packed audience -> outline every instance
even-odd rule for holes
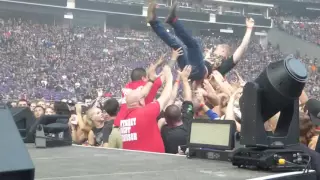
[[[277,18],[276,22],[279,29],[283,30],[291,35],[295,36],[309,42],[314,43],[320,46],[320,19],[318,18],[314,19],[304,18],[291,18],[283,17],[281,18]]]
[[[88,28],[78,27],[71,29],[67,29],[59,26],[44,25],[30,22],[32,21],[10,20],[4,21],[1,25],[0,54],[2,61],[0,76],[1,81],[0,88],[1,98],[6,100],[19,99],[35,99],[56,100],[69,99],[75,101],[83,101],[86,96],[96,96],[95,92],[98,88],[102,88],[106,93],[115,97],[120,97],[121,93],[121,89],[128,80],[130,71],[134,68],[139,67],[145,67],[168,49],[152,32],[142,32],[133,30],[109,28],[104,32],[102,28],[92,27]],[[247,81],[253,80],[267,64],[285,57],[277,48],[270,46],[263,48],[258,42],[253,39],[248,50],[242,61],[237,66],[235,70]],[[239,44],[240,40],[224,37],[198,37],[204,48],[209,48],[215,45],[223,42],[231,45],[233,49]],[[319,78],[318,73],[312,73],[307,89],[308,96],[319,97],[317,92],[320,86],[316,83]],[[304,57],[304,60],[309,63],[308,57]],[[249,63],[252,69],[247,69]]]
[[[205,60],[214,64],[212,71],[203,80],[200,84],[196,80],[190,83],[190,76],[193,67],[188,65],[181,69],[168,64],[175,64],[183,54],[180,49],[169,49],[151,32],[141,32],[132,30],[109,28],[104,30],[96,27],[79,27],[69,28],[34,23],[30,21],[14,20],[3,21],[1,28],[1,58],[3,63],[1,74],[1,92],[6,100],[19,98],[19,101],[7,102],[10,107],[30,107],[37,121],[45,115],[61,114],[61,107],[68,109],[69,121],[73,142],[77,144],[176,154],[185,154],[185,146],[189,140],[191,122],[197,118],[205,118],[211,120],[233,120],[237,127],[237,131],[241,132],[241,113],[239,109],[239,102],[245,82],[254,80],[270,62],[281,60],[286,56],[276,48],[269,45],[265,46],[258,43],[254,38],[250,40],[254,19],[247,19],[247,32],[242,40],[225,37],[196,37],[202,44]],[[310,97],[319,98],[319,75],[315,72],[310,72],[310,78],[304,91],[300,98],[301,109],[300,126],[300,142],[314,150],[318,139],[315,125],[313,125],[304,106]],[[267,131],[275,131],[278,114],[264,123]],[[224,74],[219,69],[225,61],[231,61],[231,67]],[[302,60],[308,65],[308,56]],[[32,99],[44,99],[39,101],[32,101]],[[123,97],[116,100],[117,95]],[[57,101],[52,104],[48,100]],[[220,64],[214,63],[221,60]]]
[[[196,37],[203,50],[204,64],[210,62],[212,68],[200,79],[191,79],[194,66],[186,65],[180,69],[176,65],[184,54],[185,48],[172,49],[168,47],[152,32],[145,32],[128,29],[89,27],[77,27],[69,28],[57,25],[40,24],[30,21],[12,19],[0,21],[0,57],[2,64],[0,71],[0,92],[9,107],[28,107],[34,115],[34,121],[40,121],[48,115],[68,115],[69,119],[68,124],[72,138],[74,144],[89,146],[113,148],[185,155],[188,150],[186,146],[190,140],[191,124],[198,119],[207,119],[211,121],[230,120],[236,124],[236,132],[241,132],[241,114],[239,102],[246,82],[254,80],[270,63],[284,59],[288,55],[282,53],[279,48],[273,47],[269,44],[262,44],[251,34],[254,27],[254,21],[251,17],[246,20],[247,29],[243,38],[202,36]],[[299,107],[300,143],[309,150],[315,150],[319,137],[319,127],[313,124],[310,116],[320,116],[307,108],[306,103],[311,99],[320,99],[320,77],[318,72],[311,68],[313,58],[306,55],[298,55],[306,65],[309,71],[309,78],[304,90],[299,98]],[[271,133],[275,132],[280,112],[264,122],[265,130]],[[154,17],[150,18],[148,10],[148,20],[150,24],[155,21]],[[311,161],[314,170],[316,160]],[[222,73],[223,65],[228,67]],[[229,65],[224,64],[229,61]]]

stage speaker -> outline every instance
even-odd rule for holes
[[[31,111],[29,107],[15,107],[10,109],[14,120],[22,138],[25,144],[26,143],[34,143],[35,138],[34,136],[35,132],[36,131],[32,132],[30,130],[33,124],[35,124],[36,121],[34,115]]]
[[[34,170],[35,170],[34,166],[27,149],[21,138],[20,134],[14,121],[12,115],[10,111],[6,105],[1,103],[0,106],[0,118],[1,116],[0,125],[0,133],[1,131],[0,142],[1,147],[0,150],[0,180],[34,180]]]

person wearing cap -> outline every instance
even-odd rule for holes
[[[300,150],[307,154],[311,157],[311,163],[310,161],[311,169],[315,170],[317,175],[317,179],[320,180],[320,157],[319,138],[316,144],[315,149],[316,150],[313,150],[306,146],[307,145],[300,144],[292,146],[289,148]],[[320,101],[319,101],[315,99],[310,99],[306,102],[305,106],[304,111],[309,115],[311,120],[314,125],[320,125],[320,118],[319,114],[320,110]]]
[[[120,131],[122,136],[123,144],[123,149],[137,150],[144,151],[163,153],[165,152],[163,141],[161,137],[160,131],[156,120],[160,113],[166,106],[171,97],[172,85],[173,78],[170,67],[167,65],[165,65],[162,72],[166,82],[163,90],[159,98],[155,101],[146,105],[144,99],[145,97],[141,96],[141,92],[142,88],[138,88],[130,92],[126,97],[126,103],[128,109],[124,118],[120,120]],[[148,77],[152,79],[154,77]]]
[[[309,115],[310,116],[311,120],[316,126],[320,126],[320,101],[319,101],[315,99],[309,99],[306,104],[305,106],[305,110],[307,110],[307,112]]]

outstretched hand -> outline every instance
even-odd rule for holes
[[[159,58],[159,59],[153,64],[157,67],[161,66],[164,62],[164,58],[166,54],[162,54]]]
[[[206,91],[210,94],[215,94],[216,93],[214,89],[210,83],[209,80],[205,79],[203,83],[203,86]]]
[[[184,67],[183,71],[177,71],[182,80],[188,80],[188,79],[190,75],[192,70],[192,66],[190,65],[188,65]]]
[[[162,54],[156,62],[151,64],[150,65],[147,70],[147,76],[150,80],[154,81],[158,76],[156,73],[156,69],[164,63],[164,58],[165,54]]]
[[[183,50],[181,46],[180,48],[179,48],[175,50],[173,48],[172,54],[172,58],[171,56],[172,59],[170,60],[176,60],[181,56],[183,55]]]

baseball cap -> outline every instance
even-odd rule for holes
[[[309,113],[310,118],[313,123],[314,124],[318,126],[320,125],[320,101],[319,101],[315,99],[309,99],[306,104],[306,110],[308,110],[308,115]]]

